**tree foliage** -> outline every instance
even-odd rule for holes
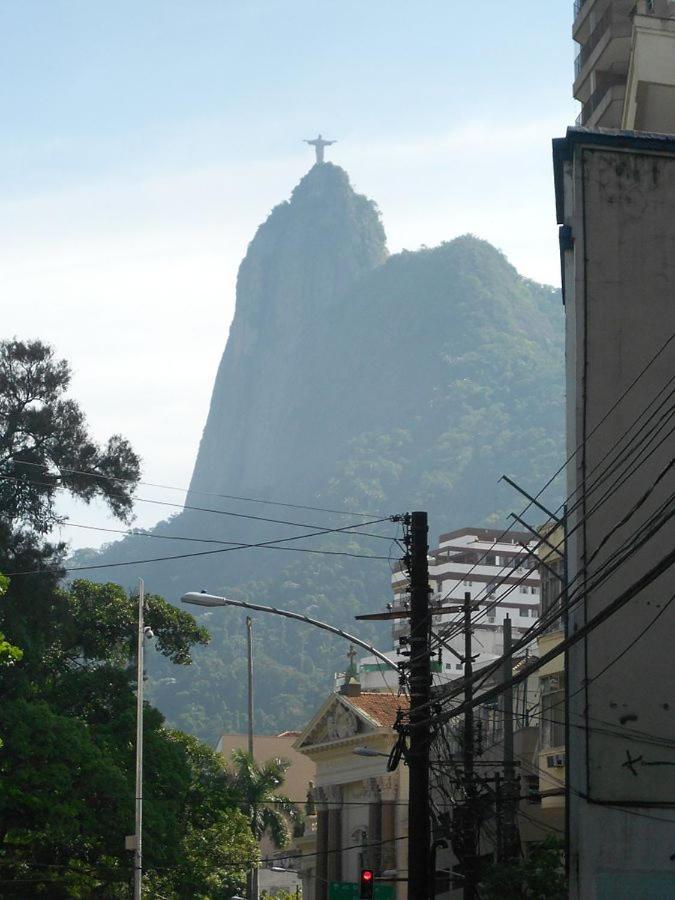
[[[481,881],[480,896],[486,900],[566,900],[568,893],[562,856],[564,844],[553,836],[549,836],[540,844],[530,848],[527,856],[509,864],[495,864],[490,867]]]
[[[71,377],[67,361],[56,359],[53,349],[40,341],[22,341],[14,339],[0,342],[0,492],[0,505],[4,520],[22,524],[39,533],[46,534],[58,519],[55,509],[55,497],[61,489],[88,502],[100,496],[117,517],[127,521],[132,514],[133,491],[140,474],[140,461],[128,442],[119,435],[112,435],[101,447],[89,435],[84,414],[76,402],[65,396]]]
[[[0,582],[0,676],[0,732],[4,739],[0,760],[0,894],[4,897],[127,898],[132,864],[123,840],[134,829],[135,666],[137,600],[115,583],[62,582],[64,546],[47,542],[44,535],[56,520],[55,499],[61,489],[87,500],[102,497],[117,517],[130,517],[139,461],[127,443],[115,436],[102,449],[89,439],[79,406],[62,396],[70,380],[67,365],[42,343],[13,341],[0,344],[0,559],[0,569],[13,576]],[[238,809],[224,765],[208,747],[166,728],[158,709],[145,705],[144,850],[147,895],[168,898],[227,898],[240,890],[258,852],[244,816]],[[156,635],[149,663],[163,658],[172,667],[191,664],[193,648],[208,643],[209,633],[189,615],[151,593],[147,599],[146,621]],[[97,473],[91,478],[80,475],[79,470]]]
[[[283,784],[284,776],[290,764],[288,761],[278,758],[269,760],[260,765],[245,751],[233,750],[232,757],[231,778],[234,791],[248,810],[250,829],[258,843],[267,832],[276,846],[282,849],[287,846],[290,836],[287,822],[298,823],[303,819],[301,811],[292,800],[278,791]]]

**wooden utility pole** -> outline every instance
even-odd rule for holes
[[[252,620],[250,616],[246,616],[247,644],[248,708],[248,751],[252,764],[254,761],[254,725],[253,702],[253,660],[252,637]],[[257,866],[250,871],[248,879],[248,900],[258,900],[258,870]]]
[[[431,873],[429,772],[430,760],[430,734],[431,664],[430,653],[431,619],[429,599],[428,548],[428,520],[426,512],[414,512],[409,516],[410,632],[410,746],[407,758],[409,779],[408,897],[418,900],[427,900],[435,873]]]
[[[475,750],[474,737],[473,688],[472,625],[471,621],[472,607],[470,591],[464,594],[463,613],[464,649],[464,702],[463,755],[466,797],[463,824],[463,838],[462,843],[464,855],[463,861],[464,881],[463,895],[465,900],[475,900],[477,893],[477,843],[476,839],[477,823],[477,796],[474,765]]]
[[[503,857],[505,861],[515,859],[518,854],[518,833],[516,821],[516,787],[514,753],[514,742],[513,683],[512,642],[511,619],[507,614],[503,624],[503,678],[505,689],[502,696],[503,710],[504,774],[503,818]],[[523,687],[526,691],[527,681]]]
[[[254,747],[254,724],[253,701],[253,661],[252,638],[252,619],[248,615],[246,619],[247,635],[247,661],[248,683],[248,753],[253,759]]]

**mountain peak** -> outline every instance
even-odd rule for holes
[[[303,176],[292,192],[292,201],[300,200],[307,195],[317,192],[339,192],[354,193],[347,172],[341,167],[329,162],[314,163],[310,170]]]

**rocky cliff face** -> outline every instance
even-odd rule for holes
[[[172,537],[171,542],[135,536],[116,543],[100,555],[102,563],[192,554],[187,558],[111,570],[121,581],[144,577],[148,588],[175,602],[183,591],[204,589],[301,611],[352,630],[354,614],[379,608],[390,599],[388,562],[270,550],[236,550],[193,540],[262,541],[298,534],[301,528],[247,518],[252,515],[336,528],[354,520],[312,510],[289,510],[237,501],[217,494],[255,497],[343,510],[394,513],[416,508],[429,510],[432,534],[465,525],[498,525],[518,501],[498,480],[503,472],[535,490],[561,462],[563,443],[563,320],[558,292],[522,278],[497,249],[469,235],[434,248],[387,256],[384,231],[374,204],[353,192],[345,171],[326,163],[310,169],[287,202],[275,208],[252,241],[238,275],[236,313],[217,377],[187,503],[196,507],[158,525],[154,535]],[[158,660],[148,691],[173,724],[208,738],[245,726],[245,635],[239,612],[220,610],[205,616],[214,638],[188,671],[164,671]],[[332,685],[331,674],[343,667],[343,646],[319,632],[271,616],[256,619],[256,720],[261,731],[278,731],[301,726]],[[334,535],[288,546],[398,556],[396,545],[365,537]],[[359,623],[359,633],[386,648],[388,629]]]
[[[238,274],[236,312],[215,383],[210,410],[190,486],[195,490],[238,492],[269,490],[278,496],[280,483],[294,485],[306,471],[307,461],[301,452],[307,408],[317,388],[306,365],[308,350],[322,331],[322,322],[333,314],[355,282],[384,261],[386,254],[384,231],[374,204],[352,190],[346,173],[339,167],[327,163],[315,165],[294,189],[290,201],[277,206],[255,235]]]

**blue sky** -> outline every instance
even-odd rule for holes
[[[0,288],[3,304],[3,334],[42,337],[72,362],[75,389],[98,436],[121,430],[143,454],[148,480],[186,485],[206,413],[212,383],[233,310],[236,269],[257,225],[290,191],[312,161],[301,140],[320,131],[339,140],[329,157],[347,169],[356,188],[379,202],[392,251],[432,244],[471,230],[499,246],[524,275],[555,284],[559,279],[549,141],[573,122],[571,2],[467,3],[462,0],[346,0],[310,3],[298,0],[143,0],[96,3],[86,0],[0,0]],[[106,518],[100,510],[77,510],[78,521],[100,524]],[[101,542],[84,532],[69,535],[77,546]],[[147,512],[139,510],[139,524],[148,524]]]

